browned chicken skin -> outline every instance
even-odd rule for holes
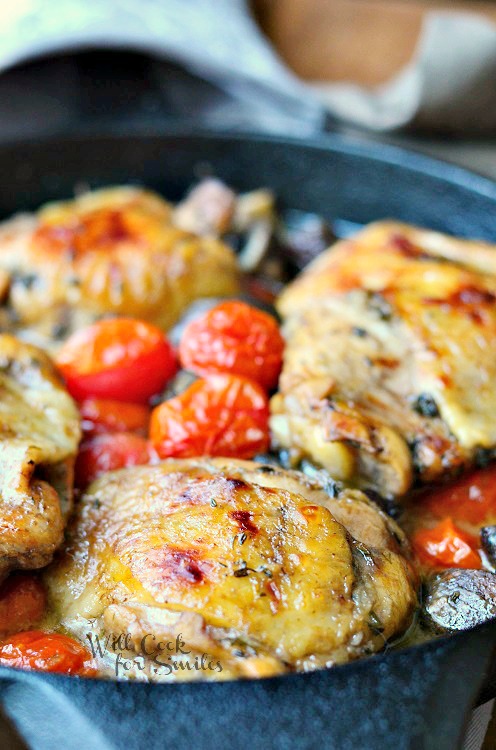
[[[72,505],[73,466],[80,436],[79,417],[76,407],[59,380],[52,364],[43,352],[8,335],[0,335],[0,581],[12,569],[36,569],[47,564],[62,541],[64,527]]]
[[[181,636],[192,656],[205,653],[222,665],[222,672],[200,676],[218,678],[275,674],[290,670],[309,670],[346,661],[382,648],[386,639],[402,632],[409,624],[416,602],[416,579],[405,556],[404,538],[395,524],[358,493],[344,492],[332,499],[319,484],[300,474],[235,459],[171,460],[156,466],[137,467],[107,474],[91,486],[79,504],[65,552],[46,574],[55,619],[84,640],[90,631],[114,635],[129,634],[134,650],[140,655],[145,635],[170,640]],[[161,679],[150,670],[149,679]]]
[[[373,487],[385,495],[402,496],[411,487],[415,474],[425,483],[472,463],[480,451],[496,447],[496,255],[490,245],[460,240],[399,224],[385,222],[372,225],[350,240],[342,241],[318,258],[279,298],[278,308],[283,317],[287,345],[279,392],[272,400],[272,428],[277,447],[289,448],[295,462],[305,455],[325,467],[334,477]]]
[[[190,303],[198,297],[235,294],[238,288],[236,259],[230,248],[215,238],[197,236],[174,225],[171,207],[157,195],[137,188],[119,187],[87,193],[71,201],[49,204],[33,215],[17,216],[0,226],[0,289],[5,303],[3,325],[48,346],[51,340],[64,337],[73,330],[106,315],[123,315],[145,319],[166,330],[172,326]],[[10,286],[6,295],[4,273],[10,277]]]

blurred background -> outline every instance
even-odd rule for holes
[[[0,138],[7,139],[85,131],[162,129],[166,125],[186,123],[215,129],[278,132],[304,137],[331,129],[395,143],[438,155],[496,177],[496,2],[429,0],[190,0],[99,0],[98,4],[79,0],[2,0],[0,7]]]
[[[408,64],[415,52],[426,15],[432,11],[465,12],[496,22],[496,3],[470,0],[460,2],[448,0],[254,0],[253,9],[262,27],[288,65],[303,79],[311,81],[354,81],[365,86],[374,86],[384,83]]]

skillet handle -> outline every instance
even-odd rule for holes
[[[430,687],[425,690],[422,699],[423,704],[421,730],[418,737],[413,734],[409,748],[414,750],[418,747],[427,750],[461,750],[464,746],[467,729],[471,719],[473,709],[496,696],[496,622],[493,621],[480,628],[457,635],[439,642],[439,651],[434,641],[433,660],[437,662],[438,674]]]
[[[249,747],[254,750],[319,750],[324,747],[334,750],[355,750],[362,747],[372,750],[454,750],[461,748],[471,710],[488,681],[494,662],[496,626],[495,621],[487,627],[406,650],[394,652],[343,667],[301,675],[255,681],[161,685],[126,682],[121,683],[16,672],[0,669],[0,701],[32,750],[71,750],[75,747],[89,747],[93,750],[140,750],[162,747],[177,750],[217,750],[224,747]]]
[[[110,741],[111,730],[107,738],[94,723],[92,714],[85,712],[71,694],[71,690],[64,690],[71,678],[62,678],[57,681],[57,676],[39,674],[0,668],[0,701],[3,713],[9,720],[18,733],[18,744],[12,745],[12,750],[23,750],[27,747],[33,750],[52,750],[56,747],[60,750],[73,750],[77,747],[86,747],[92,750],[115,750],[116,746]],[[95,704],[92,710],[101,712],[106,707]]]

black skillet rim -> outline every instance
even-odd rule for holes
[[[77,147],[92,142],[125,142],[153,140],[191,139],[235,144],[245,142],[303,147],[315,151],[332,151],[394,166],[460,187],[495,201],[496,210],[496,180],[448,161],[435,158],[414,150],[376,141],[370,142],[345,134],[330,133],[302,138],[286,135],[279,135],[238,131],[218,131],[188,126],[181,123],[175,126],[136,128],[129,130],[125,126],[111,130],[86,126],[81,132],[68,135],[64,133],[45,135],[39,138],[10,138],[0,143],[0,161],[3,151],[21,148],[34,149],[58,145]],[[391,653],[406,653],[425,652],[435,644],[440,645],[468,640],[471,633],[493,631],[496,654],[496,618],[461,632],[430,639],[424,642],[393,650],[389,649],[355,661],[316,671],[348,671],[376,666]],[[49,680],[60,686],[81,679],[85,682],[119,684],[123,682],[94,677],[77,677],[54,673],[49,673]],[[0,667],[0,679],[46,679],[47,673],[31,672],[14,668]],[[274,677],[242,679],[243,683],[252,683],[299,679],[311,677],[311,673],[290,673]],[[148,683],[140,681],[126,680],[126,686],[133,685],[135,690],[152,685],[154,690],[171,689],[180,683]],[[205,680],[195,684],[203,685]],[[188,682],[191,687],[196,683]]]

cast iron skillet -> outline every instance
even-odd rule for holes
[[[331,670],[255,681],[162,685],[105,682],[0,669],[0,697],[4,708],[30,746],[36,750],[82,747],[98,750],[168,747],[180,750],[194,746],[207,750],[223,748],[338,748],[453,750],[459,746],[471,707],[496,694],[496,621],[470,631],[405,650],[382,654]],[[496,184],[455,167],[382,145],[361,145],[334,135],[310,143],[286,139],[189,133],[177,133],[86,137],[4,145],[0,149],[0,215],[33,208],[47,200],[70,196],[76,185],[100,186],[114,183],[141,182],[176,200],[201,173],[212,172],[241,190],[270,185],[283,206],[316,211],[331,221],[337,218],[361,224],[376,219],[391,217],[460,235],[496,241]]]

